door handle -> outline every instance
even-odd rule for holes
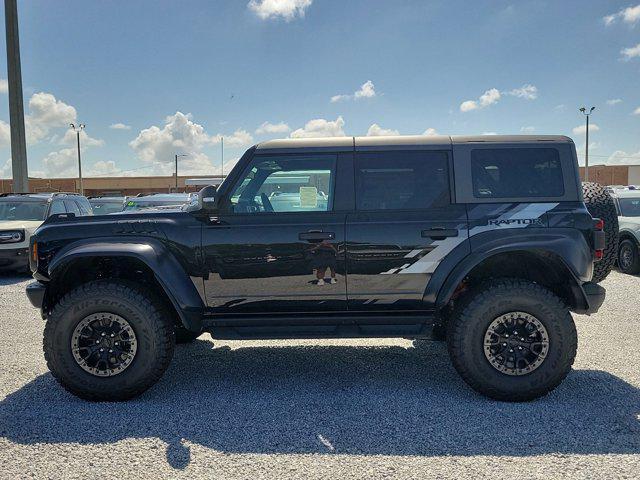
[[[301,240],[314,241],[331,240],[335,238],[335,232],[327,232],[310,230],[310,231],[299,233],[298,238]]]
[[[459,234],[457,229],[449,229],[441,227],[434,227],[434,228],[423,230],[421,232],[421,236],[427,238],[427,237],[436,240],[440,240],[444,239],[448,237],[455,237]]]

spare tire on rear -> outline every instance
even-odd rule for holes
[[[594,264],[594,268],[592,281],[597,283],[605,279],[613,267],[617,257],[619,230],[616,208],[612,197],[605,189],[602,185],[590,182],[583,182],[582,184],[584,201],[587,208],[592,217],[604,220],[605,244],[605,248],[602,260]]]

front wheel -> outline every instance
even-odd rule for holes
[[[632,274],[636,274],[640,272],[640,254],[637,244],[632,240],[626,239],[620,243],[618,254],[618,267],[623,273]]]
[[[47,320],[44,333],[44,352],[49,370],[60,384],[72,394],[85,399],[97,401],[118,401],[130,399],[142,393],[158,381],[170,363],[174,348],[174,333],[171,319],[162,305],[151,295],[132,284],[122,281],[96,281],[78,287],[65,295],[57,302]]]
[[[506,401],[529,401],[545,395],[559,385],[571,369],[577,351],[577,335],[573,320],[567,308],[555,294],[535,283],[518,279],[500,279],[487,282],[474,292],[470,292],[466,300],[452,318],[448,330],[448,348],[454,366],[465,382],[478,392],[495,399]]]

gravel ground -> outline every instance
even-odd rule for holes
[[[192,345],[178,347],[172,365],[159,384],[135,401],[117,404],[84,402],[64,392],[47,371],[41,350],[42,322],[23,294],[27,279],[0,276],[0,478],[181,478],[444,478],[556,478],[637,478],[640,473],[640,303],[640,278],[614,272],[603,284],[609,293],[599,315],[576,317],[580,343],[574,370],[558,389],[545,398],[526,404],[510,404],[487,400],[466,388],[451,366],[443,343],[424,342],[416,348],[407,340],[213,342],[206,333]]]

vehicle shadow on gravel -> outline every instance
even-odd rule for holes
[[[171,367],[160,383],[141,397],[125,403],[87,403],[66,393],[47,372],[0,401],[0,435],[20,444],[51,443],[107,444],[126,438],[159,438],[167,443],[167,461],[175,468],[185,468],[190,460],[189,442],[224,452],[247,453],[331,453],[374,455],[481,455],[522,456],[552,453],[594,454],[609,453],[640,454],[640,390],[604,371],[575,370],[558,389],[545,398],[530,403],[512,404],[489,400],[466,388],[450,365],[443,344],[432,342],[416,349],[397,346],[316,346],[213,348],[210,342],[200,340],[189,346],[178,347]]]

